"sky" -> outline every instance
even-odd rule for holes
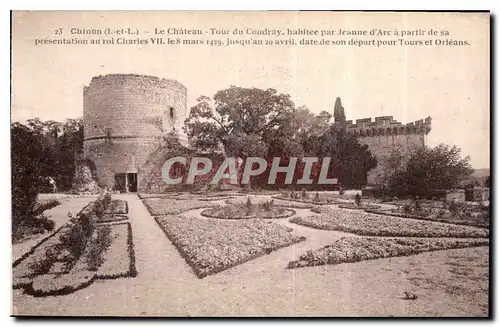
[[[427,138],[430,147],[442,143],[459,146],[465,155],[470,156],[473,168],[489,168],[490,154],[490,103],[489,14],[408,13],[244,12],[233,13],[191,12],[14,12],[12,20],[12,121],[22,121],[35,117],[60,121],[83,116],[83,86],[89,84],[92,77],[112,73],[130,73],[150,75],[177,80],[188,88],[188,108],[192,106],[200,95],[212,96],[218,91],[234,85],[243,87],[272,88],[290,95],[297,106],[305,105],[314,113],[326,110],[332,113],[336,97],[341,97],[348,119],[353,119],[389,115],[404,123],[432,116],[432,129]],[[70,28],[138,28],[142,36],[150,37],[154,28],[221,28],[284,29],[310,28],[334,30],[341,29],[422,29],[448,30],[451,34],[440,39],[468,40],[471,45],[462,47],[452,46],[343,47],[307,46],[245,46],[219,47],[184,45],[34,45],[34,38],[54,37],[55,29],[63,28],[65,38],[71,38]],[[207,33],[201,37],[205,40],[216,38],[224,39]],[[410,39],[435,39],[435,37],[423,36]]]

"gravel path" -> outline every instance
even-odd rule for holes
[[[18,290],[13,291],[13,314],[66,315],[163,316],[411,316],[481,316],[486,314],[488,279],[488,247],[462,249],[432,252],[408,257],[391,258],[353,263],[287,270],[286,265],[306,250],[326,245],[335,239],[348,234],[334,231],[322,231],[289,223],[287,219],[278,219],[273,221],[293,228],[296,234],[307,237],[307,241],[285,248],[214,275],[198,279],[135,195],[122,195],[116,197],[129,202],[129,215],[133,230],[138,276],[133,278],[99,281],[87,288],[66,296],[39,298],[24,295]],[[404,291],[410,291],[418,295],[418,300],[403,300]],[[467,268],[473,269],[474,273],[464,274],[464,268],[456,269],[462,262],[467,262]],[[198,216],[201,208],[183,214]],[[296,209],[298,215],[311,214],[308,210]]]

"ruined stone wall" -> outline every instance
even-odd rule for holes
[[[148,156],[160,147],[165,134],[175,129],[180,134],[181,142],[186,143],[187,139],[181,131],[188,113],[186,100],[187,92],[185,87],[176,81],[161,79],[155,77],[136,75],[111,74],[104,76],[94,77],[89,86],[84,87],[84,156],[95,163],[100,184],[109,187],[114,187],[114,174],[137,172],[140,181],[140,170],[145,164]]]

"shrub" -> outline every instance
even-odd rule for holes
[[[319,194],[317,191],[313,200],[313,202],[320,202],[320,199]]]
[[[421,205],[420,200],[416,199],[413,204],[414,206],[415,213],[416,212],[421,212],[422,210],[422,209]]]
[[[60,236],[60,241],[64,246],[68,248],[73,258],[79,258],[82,254],[84,250],[88,240],[91,236],[93,232],[94,227],[93,216],[85,214],[81,214],[77,217],[73,217],[69,214],[71,218],[70,219],[71,226],[67,232]]]
[[[403,212],[409,214],[411,214],[413,211],[413,206],[412,208],[411,204],[407,203],[403,206]]]
[[[44,219],[42,220],[43,228],[48,231],[50,231],[49,232],[54,230],[55,226],[55,222],[52,220],[48,219]]]
[[[56,259],[58,251],[57,247],[52,246],[48,248],[47,248],[45,252],[43,257],[39,260],[32,263],[29,268],[33,271],[33,274],[38,275],[44,274],[48,272],[54,263]]]
[[[57,206],[61,204],[59,200],[55,199],[50,199],[50,200],[37,204],[34,210],[34,215],[38,215],[43,213],[45,211]]]
[[[358,192],[355,196],[355,203],[358,207],[361,206],[361,197],[359,193]]]
[[[88,266],[91,271],[97,271],[104,261],[103,254],[108,250],[112,243],[111,230],[110,226],[101,226],[97,231],[95,239],[89,244],[89,250],[88,254],[87,261]]]
[[[308,197],[308,195],[305,189],[302,189],[301,197],[304,199],[307,199]]]
[[[251,215],[253,211],[253,205],[251,201],[250,197],[248,197],[246,202],[245,205],[247,215]]]
[[[268,212],[272,210],[274,206],[274,200],[269,200],[271,201],[266,201],[262,203],[261,204],[262,207],[264,211]]]
[[[449,208],[450,213],[453,215],[457,215],[459,212],[459,206],[453,199],[450,203]]]
[[[440,209],[437,214],[437,217],[442,218],[443,216],[444,218],[447,212],[446,210],[442,209]]]

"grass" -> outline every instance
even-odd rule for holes
[[[481,239],[463,240],[459,239],[399,238],[356,237],[344,237],[331,244],[315,250],[310,250],[300,256],[299,260],[290,262],[288,268],[294,268],[324,265],[329,265],[393,257],[408,256],[431,251],[470,247],[485,246],[489,245],[488,239]]]
[[[156,220],[167,236],[177,248],[199,278],[214,274],[266,254],[283,247],[305,240],[305,238],[295,236],[289,228],[271,222],[258,219],[239,221],[212,219],[201,219],[193,217],[165,216],[156,216]]]
[[[414,237],[444,237],[467,238],[485,238],[489,236],[489,231],[486,229],[433,222],[388,216],[378,215],[356,210],[350,211],[328,207],[321,207],[313,210],[321,214],[318,215],[292,218],[290,222],[314,228],[326,230],[336,230],[366,236],[391,236]]]

